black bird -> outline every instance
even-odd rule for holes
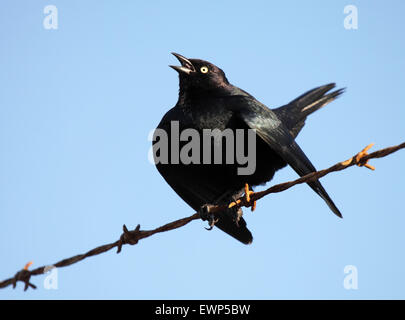
[[[245,185],[254,186],[266,183],[272,179],[275,172],[288,164],[301,176],[317,170],[294,140],[303,127],[307,116],[335,99],[342,93],[343,89],[330,92],[336,85],[333,83],[310,90],[284,106],[271,110],[248,93],[229,83],[223,71],[212,63],[198,59],[188,59],[176,53],[172,53],[180,62],[181,66],[170,66],[179,73],[179,96],[177,104],[165,114],[157,128],[167,131],[169,138],[169,154],[171,150],[171,122],[178,121],[180,131],[189,128],[195,129],[201,133],[203,129],[256,129],[256,169],[252,175],[237,175],[238,164],[211,164],[193,163],[189,164],[175,163],[156,163],[157,169],[167,182],[181,198],[195,210],[207,213],[207,205],[227,204],[243,194]],[[241,216],[243,211],[234,207],[222,212],[214,225],[246,245],[253,241],[252,233],[247,229],[245,220]],[[327,204],[336,216],[343,217],[319,181],[307,183]],[[180,142],[180,147],[186,142]]]

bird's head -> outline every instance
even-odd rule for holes
[[[202,92],[219,90],[227,88],[229,83],[223,71],[212,63],[198,59],[189,59],[177,53],[172,53],[180,62],[181,66],[169,66],[179,73],[180,83],[180,91],[195,91]]]

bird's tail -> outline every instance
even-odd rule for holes
[[[318,110],[338,97],[346,90],[343,88],[327,93],[331,90],[336,87],[335,83],[331,83],[313,89],[303,94],[288,104],[273,110],[282,121],[288,128],[293,136],[296,137],[304,125],[307,116],[312,113]]]
[[[334,203],[324,188],[318,180],[317,180],[313,182],[309,182],[308,185],[324,200],[333,213],[339,217],[342,218],[342,215],[340,211]]]
[[[231,212],[221,211],[219,214],[219,219],[215,226],[241,242],[245,244],[251,244],[253,240],[253,236],[247,227],[247,225],[244,219],[242,217],[237,224],[231,216]]]

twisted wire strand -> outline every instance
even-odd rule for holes
[[[24,292],[30,287],[36,290],[36,286],[30,282],[31,276],[45,274],[54,267],[59,268],[68,266],[79,262],[89,257],[101,254],[117,247],[117,253],[120,253],[124,244],[135,245],[141,240],[152,236],[158,233],[166,232],[172,230],[182,227],[194,220],[198,220],[201,218],[199,213],[195,213],[190,216],[170,222],[155,229],[151,230],[140,230],[139,223],[136,228],[130,231],[123,224],[123,232],[119,240],[111,243],[99,246],[83,254],[79,254],[62,260],[57,262],[52,265],[42,266],[32,270],[28,270],[31,263],[29,263],[12,277],[0,282],[0,288],[5,288],[12,285],[14,289],[19,281],[24,283]],[[319,179],[332,172],[337,172],[348,168],[355,165],[364,166],[373,170],[375,168],[368,164],[368,160],[384,157],[405,148],[405,142],[398,145],[382,149],[369,154],[366,152],[373,145],[370,145],[346,161],[340,162],[326,169],[310,173],[295,180],[275,185],[261,192],[252,192],[249,197],[243,196],[236,200],[234,204],[240,207],[252,207],[256,201],[272,193],[276,193],[284,191],[296,185],[313,181]],[[210,209],[210,213],[215,213],[228,208],[230,206],[214,206]]]

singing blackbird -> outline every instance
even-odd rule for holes
[[[172,53],[179,61],[182,66],[170,66],[179,73],[179,97],[176,105],[164,115],[157,128],[167,132],[168,154],[172,156],[175,146],[172,137],[173,123],[177,123],[178,130],[193,129],[202,134],[204,129],[217,129],[222,130],[231,129],[234,133],[238,129],[255,129],[255,171],[245,176],[238,174],[239,164],[225,162],[223,156],[222,163],[203,163],[202,146],[197,155],[202,160],[189,163],[183,163],[170,157],[169,161],[157,163],[158,150],[154,151],[156,166],[161,175],[180,197],[195,210],[201,212],[203,217],[207,214],[209,205],[228,204],[244,193],[245,185],[254,186],[263,184],[272,179],[275,172],[288,164],[301,176],[317,170],[294,140],[304,125],[307,116],[335,99],[342,93],[343,89],[330,92],[336,85],[332,83],[310,90],[284,106],[274,109],[270,109],[243,90],[229,83],[223,71],[212,63],[198,59],[188,59],[178,53]],[[216,220],[211,220],[211,224],[217,227],[243,243],[250,244],[253,238],[242,216],[242,210],[236,206],[220,213]],[[307,183],[326,203],[336,216],[343,217],[319,181]],[[189,140],[181,139],[177,148],[182,148]],[[244,134],[244,143],[248,138]],[[155,147],[157,138],[153,143]]]

